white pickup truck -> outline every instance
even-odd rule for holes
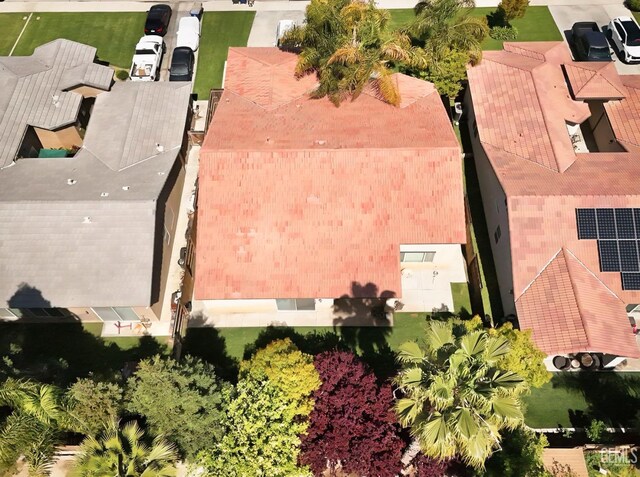
[[[130,76],[132,81],[155,81],[159,76],[161,60],[164,50],[164,45],[162,37],[155,35],[149,35],[141,38],[136,46],[135,53],[133,58]]]

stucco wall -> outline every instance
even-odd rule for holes
[[[508,217],[508,207],[505,193],[496,176],[480,141],[479,135],[474,134],[475,117],[469,89],[465,97],[465,110],[468,115],[467,121],[481,193],[486,222],[496,271],[504,314],[515,314],[515,306],[513,292],[513,278]],[[495,235],[499,227],[500,236],[496,243]]]

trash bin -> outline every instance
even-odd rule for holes
[[[189,13],[191,17],[196,17],[200,19],[204,10],[203,5],[202,3],[195,3]]]

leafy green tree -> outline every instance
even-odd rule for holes
[[[514,19],[523,18],[529,5],[529,0],[502,0],[498,6],[498,12],[504,19],[507,23]]]
[[[62,430],[77,430],[77,423],[69,415],[63,403],[61,392],[55,386],[33,382],[28,380],[17,380],[9,377],[0,387],[0,407],[6,407],[10,409],[10,413],[4,420],[0,420],[0,469],[7,469],[14,465],[19,455],[24,455],[29,470],[29,474],[33,476],[46,475],[51,464],[56,445],[60,440]]]
[[[515,372],[526,381],[529,386],[537,388],[542,386],[551,380],[552,374],[548,372],[543,361],[546,357],[545,353],[538,349],[531,338],[531,330],[522,331],[514,328],[512,324],[507,322],[496,328],[490,328],[488,331],[490,335],[504,337],[509,341],[510,347],[510,351],[504,356],[500,358],[499,363],[500,367]],[[478,315],[464,324],[469,330],[478,330],[483,328],[482,320]]]
[[[244,378],[238,382],[235,398],[229,406],[228,415],[228,427],[222,439],[209,450],[201,451],[195,464],[205,468],[208,475],[223,475],[227,477],[265,476],[274,477],[310,475],[308,470],[297,466],[300,441],[299,436],[306,431],[308,424],[300,419],[290,419],[286,410],[286,397],[283,391],[266,380],[262,382]]]
[[[73,472],[76,477],[167,477],[176,475],[175,462],[178,456],[175,447],[160,437],[156,437],[150,445],[143,432],[136,421],[132,421],[121,427],[118,422],[112,421],[98,438],[88,436],[82,444],[80,454]]]
[[[456,98],[462,87],[462,82],[466,77],[466,69],[469,62],[469,54],[455,50],[451,50],[445,54],[442,60],[429,65],[427,69],[422,71],[416,70],[408,70],[407,73],[413,76],[417,76],[427,80],[433,83],[440,94],[452,98]]]
[[[356,99],[367,85],[371,85],[383,100],[394,105],[400,104],[400,95],[392,78],[392,65],[401,62],[413,67],[426,66],[426,58],[421,50],[413,46],[407,34],[390,30],[390,12],[377,9],[373,0],[312,0],[306,11],[306,21],[304,25],[295,28],[286,34],[281,43],[284,48],[301,50],[296,69],[296,75],[316,74],[320,84],[312,95],[319,98],[326,96],[337,105],[349,97]]]
[[[470,8],[474,6],[473,0],[422,0],[414,8],[416,16],[407,29],[414,36],[424,42],[424,48],[429,58],[429,65],[443,61],[453,51],[467,53],[470,60],[474,65],[482,59],[482,42],[488,35],[489,31],[486,19],[469,15]]]
[[[118,418],[123,408],[123,389],[116,383],[101,382],[86,378],[77,380],[67,391],[67,396],[70,414],[79,422],[80,428],[85,435],[95,436],[108,424]]]
[[[152,433],[164,435],[178,446],[187,457],[192,457],[200,450],[209,447],[222,437],[227,406],[232,389],[231,385],[219,379],[215,374],[213,366],[200,360],[188,356],[181,362],[157,356],[141,361],[138,369],[128,381],[126,408],[131,412],[144,416]]]
[[[549,477],[543,466],[542,457],[544,448],[548,446],[548,442],[544,434],[539,434],[532,430],[525,427],[521,427],[512,431],[508,431],[503,436],[501,451],[493,454],[486,462],[486,470],[477,473],[477,477],[499,477],[515,475],[522,477]]]
[[[299,351],[289,338],[276,340],[257,352],[250,360],[241,362],[239,375],[240,379],[250,379],[256,381],[267,379],[270,383],[281,391],[286,401],[291,403],[291,417],[297,415],[308,416],[313,408],[313,402],[311,398],[311,393],[320,387],[321,383],[318,373],[315,369],[312,356]]]
[[[452,322],[430,321],[426,329],[423,347],[414,341],[401,345],[398,358],[402,368],[395,380],[404,396],[396,402],[396,411],[400,422],[403,426],[410,427],[411,433],[427,456],[439,459],[447,459],[456,456],[476,468],[482,468],[485,461],[500,444],[501,437],[500,432],[506,429],[514,429],[523,424],[520,396],[527,390],[522,384],[524,380],[515,373],[499,367],[499,359],[509,353],[509,342],[505,337],[491,336],[483,329],[458,336],[454,335]]]

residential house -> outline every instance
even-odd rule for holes
[[[30,57],[0,57],[0,243],[0,319],[50,320],[67,317],[83,320],[154,322],[160,319],[167,301],[164,290],[182,186],[186,146],[185,129],[190,108],[190,83],[113,83],[113,69],[95,63],[96,48],[60,38],[38,47]]]
[[[314,75],[297,79],[293,73],[298,56],[272,48],[230,48],[224,90],[211,121],[200,156],[193,316],[217,326],[371,324],[384,322],[393,308],[411,311],[453,310],[451,283],[466,282],[466,269],[460,246],[466,241],[460,148],[439,95],[431,83],[399,74],[393,76],[403,100],[398,108],[382,102],[372,89],[366,89],[357,99],[334,106],[327,98],[313,99],[308,95],[317,86]]]
[[[503,51],[485,52],[482,63],[468,70],[469,86],[466,98],[466,112],[503,306],[506,314],[515,314],[522,329],[532,329],[534,342],[552,359],[553,355],[572,356],[585,352],[594,353],[603,364],[613,366],[624,357],[640,357],[640,352],[627,318],[640,304],[640,184],[637,179],[640,169],[640,76],[619,76],[612,62],[573,62],[565,42],[529,42],[525,43],[505,43]]]

